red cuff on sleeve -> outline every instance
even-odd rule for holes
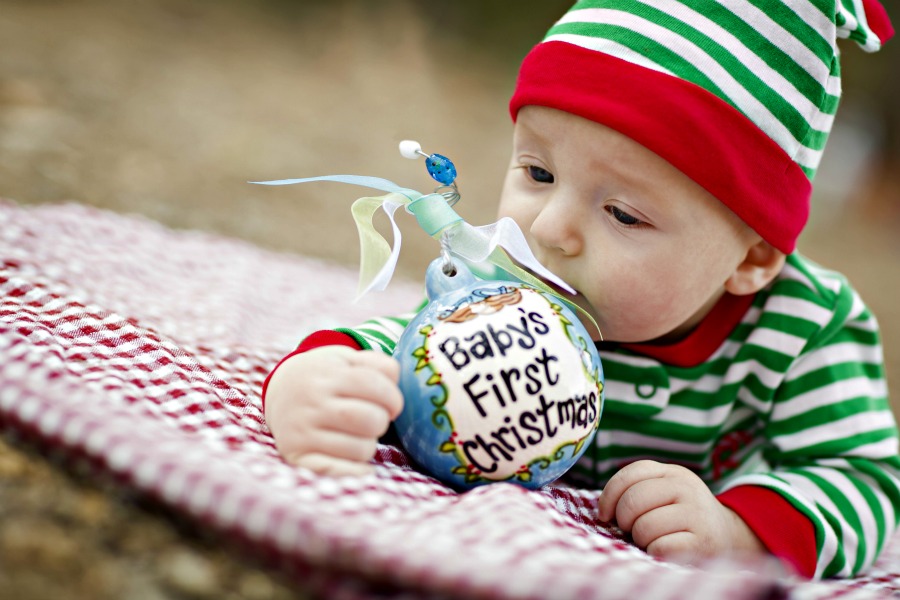
[[[718,500],[740,516],[771,553],[801,576],[812,578],[816,572],[817,556],[815,530],[811,521],[782,496],[773,490],[759,486],[747,485],[733,488],[717,496]]]
[[[363,349],[350,335],[344,333],[331,330],[322,330],[315,332],[303,340],[297,348],[280,360],[267,376],[263,384],[262,393],[262,405],[264,410],[266,392],[270,379],[277,369],[288,359],[294,356],[308,351],[320,347],[340,345],[350,347],[357,350]]]

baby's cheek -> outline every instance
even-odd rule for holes
[[[510,197],[505,195],[501,199],[498,209],[497,217],[500,218],[508,217],[513,219],[526,234],[529,230],[531,224],[534,220],[535,216],[535,211],[530,209],[530,205],[525,198],[514,196]]]

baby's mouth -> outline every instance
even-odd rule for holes
[[[558,283],[550,280],[546,277],[534,272],[535,271],[517,262],[515,265],[522,269],[529,275],[555,294],[573,304],[581,305],[584,301],[584,296],[578,292],[576,288],[567,281],[547,267],[543,267],[559,281],[571,289],[567,289]],[[578,302],[579,299],[583,302]]]
[[[539,267],[537,272],[528,265],[515,260],[512,262],[518,267],[526,272],[532,277],[536,279],[556,294],[564,297],[569,298],[579,295],[575,287],[547,266],[535,256],[533,258]]]
[[[543,284],[550,289],[557,295],[567,299],[571,300],[580,295],[578,291],[567,282],[565,283],[571,287],[571,290],[566,290],[558,284],[536,274],[532,271],[528,269],[528,273]]]
[[[576,300],[580,295],[577,290],[573,293],[552,282],[541,279],[544,284],[558,296],[574,304],[577,304]]]
[[[579,292],[572,286],[574,293],[564,289],[557,284],[533,273],[529,271],[531,275],[540,281],[555,294],[576,307],[579,318],[587,329],[592,338],[602,340],[602,334],[597,323],[597,318],[596,313],[583,294]]]

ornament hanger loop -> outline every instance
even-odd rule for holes
[[[440,186],[435,189],[434,192],[439,194],[444,197],[449,206],[453,206],[460,200],[461,196],[459,192],[455,181],[448,185]]]
[[[457,273],[457,269],[451,258],[450,249],[450,243],[449,232],[445,230],[442,234],[440,240],[442,264],[442,273],[448,277],[454,277]]]

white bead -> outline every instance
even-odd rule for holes
[[[421,145],[417,141],[411,140],[404,140],[399,143],[399,151],[402,156],[408,159],[417,159],[420,155],[417,153],[421,152]]]

